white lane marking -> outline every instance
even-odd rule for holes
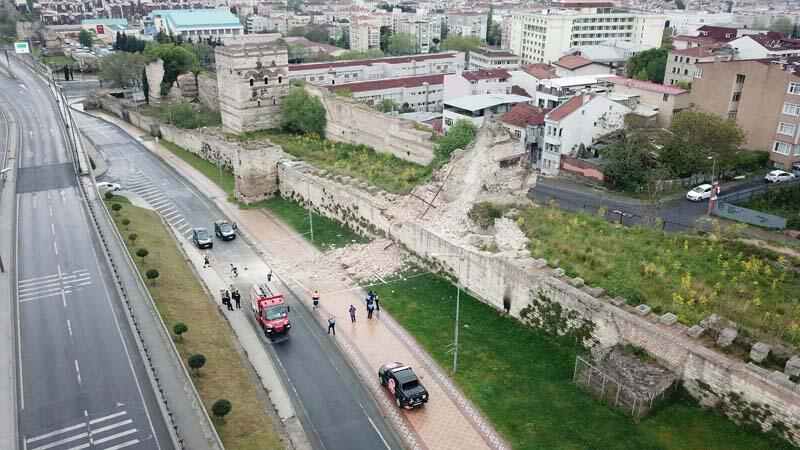
[[[26,442],[30,444],[44,439],[71,431],[84,427],[85,427],[85,423],[81,423],[79,424],[63,428],[41,435],[27,439]]]
[[[128,430],[112,435],[99,439],[94,440],[94,444],[99,444],[115,439],[132,434],[137,432],[139,430],[135,429],[136,428]]]
[[[53,236],[55,236],[55,232],[54,225],[55,224],[51,223],[51,231]]]
[[[106,448],[105,450],[116,450],[130,446],[140,442],[138,439],[134,439],[121,444]]]
[[[35,284],[37,284],[31,282],[37,281],[38,284],[40,282],[42,282],[37,280],[42,280],[50,278],[54,278],[58,276],[59,275],[49,275],[45,276],[27,279],[18,281],[18,285],[22,285],[30,283]]]
[[[90,443],[86,443],[78,446],[72,447],[66,450],[80,450],[85,449],[90,447],[91,445]]]
[[[92,283],[90,280],[89,282],[79,283],[78,286],[83,286],[92,284]]]
[[[60,283],[55,287],[47,289],[39,289],[35,290],[32,292],[21,293],[20,292],[19,297],[28,297],[34,295],[55,291],[61,291],[62,287],[61,287]]]
[[[61,284],[59,280],[54,280],[43,283],[39,285],[28,285],[23,288],[18,288],[18,293],[26,293],[31,291],[45,292],[41,290],[44,289],[54,287],[59,287]]]
[[[379,436],[381,439],[383,443],[388,450],[391,450],[391,448],[387,442],[384,438],[382,434],[378,429],[372,419],[369,415],[366,415],[366,411],[364,411],[367,418],[373,428]],[[363,406],[362,409],[363,411]]]
[[[151,203],[151,206],[156,207],[160,207],[170,202],[169,198],[158,201],[155,201]]]
[[[180,215],[180,211],[176,210],[174,211],[163,215],[165,219],[169,220],[168,221],[175,217],[175,216]]]
[[[73,336],[73,333],[70,320],[68,318],[67,320],[68,330],[70,337],[71,340]]]
[[[56,255],[58,255],[58,249],[57,242],[55,241],[53,241],[54,250]]]
[[[29,449],[27,450],[44,450],[62,445],[63,444],[70,442],[87,437],[88,437],[88,433],[85,432],[80,434],[69,437],[52,443],[37,447]]]
[[[48,205],[48,208],[50,217],[52,217],[53,216],[52,209],[51,205]]]
[[[92,430],[90,434],[95,435],[106,431],[112,429],[129,424],[133,422],[131,419],[128,419],[123,421],[116,423],[103,427]]]
[[[163,215],[166,214],[168,214],[168,212],[177,211],[177,210],[174,206],[170,206],[169,208],[160,209],[156,208],[157,211]]]
[[[147,187],[140,189],[133,190],[138,194],[143,196],[146,195],[150,195],[156,192],[160,191],[158,187],[156,187],[150,186],[152,187]]]
[[[91,279],[91,277],[86,275],[82,275],[85,277],[81,278],[77,278],[69,280],[65,280],[62,282],[66,285],[67,284],[81,282],[86,281]]]
[[[37,196],[35,193],[32,198],[33,202],[33,208],[36,208],[37,204]]]
[[[126,411],[122,411],[117,413],[91,420],[89,423],[91,425],[117,417],[124,415],[126,415]]]
[[[183,234],[187,236],[191,235],[193,230],[192,231],[191,226],[188,230],[183,233]]]
[[[179,218],[181,219],[177,221],[172,223],[173,226],[177,228],[179,228],[183,225],[181,224],[185,224],[185,219],[182,217]]]
[[[77,359],[74,360],[76,373],[77,375],[77,379],[80,385],[82,385],[82,381],[80,371],[79,364],[77,360]]]

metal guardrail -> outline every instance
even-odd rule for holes
[[[717,202],[732,203],[749,200],[770,191],[786,189],[800,186],[800,179],[795,179],[795,180],[773,183],[765,183],[764,185],[746,189],[732,193],[718,196]]]

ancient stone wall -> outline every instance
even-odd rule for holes
[[[159,59],[150,63],[145,66],[145,73],[148,83],[148,87],[149,89],[148,94],[151,101],[159,101],[161,98],[160,86],[163,81],[163,78],[165,73],[163,65],[164,61]]]
[[[800,385],[790,382],[787,375],[736,360],[706,347],[698,340],[689,336],[686,327],[680,324],[663,325],[654,314],[640,314],[632,307],[603,295],[602,289],[584,286],[582,280],[566,278],[559,269],[548,269],[543,260],[534,259],[524,250],[513,255],[483,252],[464,244],[456,244],[418,220],[391,221],[384,213],[396,199],[393,195],[373,195],[305,165],[281,164],[278,169],[281,195],[309,203],[319,213],[361,229],[388,236],[416,255],[434,262],[435,267],[455,275],[460,273],[460,279],[466,289],[475,294],[484,302],[500,310],[507,308],[512,316],[559,334],[581,331],[590,334],[589,344],[599,348],[628,343],[641,347],[681,378],[690,393],[707,406],[713,406],[719,401],[727,415],[736,421],[757,423],[766,431],[772,429],[796,444],[800,444]],[[563,317],[549,324],[540,320],[549,306],[549,313],[561,309]],[[455,256],[438,257],[433,254],[465,256],[463,260]]]
[[[220,111],[220,106],[217,79],[213,74],[201,73],[197,77],[197,100],[207,109],[213,111]]]
[[[429,164],[434,156],[435,145],[430,139],[433,133],[414,128],[414,122],[394,117],[381,113],[354,99],[336,95],[323,88],[307,84],[307,91],[321,100],[326,110],[327,125],[325,131],[326,138],[337,141],[366,145],[382,152],[388,152],[400,158],[421,164]]]

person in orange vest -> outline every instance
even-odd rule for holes
[[[320,293],[316,290],[312,293],[312,299],[313,309],[315,310],[319,308]]]

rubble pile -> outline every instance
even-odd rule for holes
[[[359,280],[369,281],[387,277],[402,270],[408,261],[407,256],[403,254],[398,246],[386,239],[376,239],[366,244],[354,244],[322,254],[317,262],[316,266],[333,267],[343,266],[349,276]]]

